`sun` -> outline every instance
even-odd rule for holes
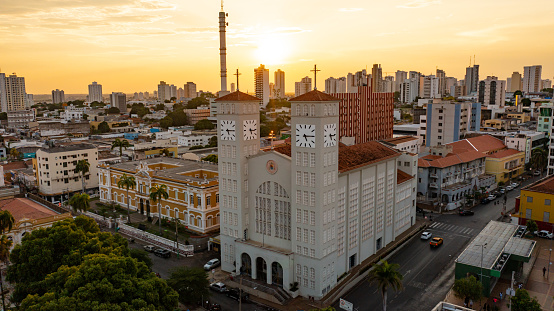
[[[290,53],[290,44],[281,36],[277,36],[265,35],[258,41],[257,48],[255,51],[255,56],[261,64],[268,65],[277,65],[284,64],[286,60]]]

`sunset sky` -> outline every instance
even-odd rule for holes
[[[238,66],[241,73],[241,90],[253,92],[253,69],[263,63],[269,68],[271,83],[275,69],[285,70],[287,92],[294,92],[294,82],[309,74],[315,62],[321,70],[318,81],[319,90],[324,88],[324,79],[330,76],[339,77],[381,63],[383,74],[400,70],[416,70],[426,74],[434,74],[436,67],[445,70],[447,75],[462,78],[469,63],[469,57],[475,55],[482,79],[491,74],[506,79],[514,70],[523,73],[523,65],[543,65],[543,79],[552,79],[554,74],[554,3],[550,0],[517,1],[513,0],[391,0],[386,1],[362,0],[343,1],[311,0],[229,0],[224,3],[229,25],[227,35],[229,83],[234,81],[232,74]],[[66,94],[87,92],[87,84],[98,80],[105,94],[115,92],[155,91],[160,80],[180,86],[189,81],[195,82],[200,90],[219,91],[219,63],[218,16],[220,0],[0,0],[0,71],[26,77],[27,93],[46,94],[57,88],[64,90]]]

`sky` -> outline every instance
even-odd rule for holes
[[[324,81],[328,76],[338,77],[366,68],[370,70],[373,63],[381,64],[384,76],[400,70],[434,74],[436,68],[445,70],[447,75],[461,79],[474,54],[482,79],[491,74],[505,80],[514,70],[523,73],[523,66],[543,65],[542,79],[553,79],[554,73],[554,2],[550,0],[517,1],[513,0],[359,0],[339,1],[317,0],[226,0],[223,9],[228,13],[227,44],[228,84],[235,81],[234,71],[239,68],[241,91],[254,91],[253,69],[264,63],[270,71],[270,82],[273,82],[273,72],[278,69],[285,71],[286,93],[294,92],[294,82],[305,76],[314,76],[310,71],[317,63],[319,89],[324,89]],[[66,94],[87,93],[87,85],[96,80],[103,85],[103,93],[154,91],[161,80],[180,86],[189,81],[196,82],[198,90],[217,92],[220,88],[219,67],[218,13],[222,2],[213,0],[0,0],[0,71],[25,77],[27,93],[48,94],[53,89],[63,89]]]

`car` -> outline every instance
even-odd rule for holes
[[[540,176],[541,175],[541,171],[540,170],[536,170],[533,174],[535,176]]]
[[[460,216],[469,216],[474,215],[474,212],[470,210],[460,210],[459,213]]]
[[[433,247],[437,247],[443,244],[443,238],[438,237],[434,237],[430,242],[430,246]]]
[[[209,285],[210,289],[214,290],[215,291],[220,293],[224,293],[228,290],[225,284],[221,282],[214,282]]]
[[[509,191],[513,190],[514,189],[511,185],[507,185],[509,186],[506,186],[506,190]]]
[[[206,270],[210,270],[215,268],[219,266],[220,264],[220,260],[218,259],[211,259],[211,260],[207,262],[204,266],[205,271]]]
[[[505,194],[506,190],[505,188],[500,188],[499,191],[500,194]]]
[[[481,201],[480,200],[481,204],[488,204],[491,200],[490,201],[489,197],[485,198],[484,197]]]
[[[490,195],[485,199],[489,199],[487,200],[492,201],[496,199],[496,196],[491,194],[492,195]]]
[[[431,238],[432,237],[432,233],[430,232],[423,232],[421,236],[422,241],[423,240],[427,240]]]
[[[514,189],[520,186],[520,184],[516,182],[513,182],[511,185],[513,189]]]
[[[171,256],[171,252],[170,251],[166,249],[159,248],[154,251],[154,253],[155,255],[163,258],[169,258]]]
[[[208,307],[208,311],[221,311],[222,309],[220,305],[216,303],[212,304],[212,305]]]
[[[538,232],[536,231],[535,230],[535,235],[542,238],[553,239],[554,235],[550,232],[546,230],[542,230]]]
[[[241,301],[244,302],[250,301],[249,300],[249,294],[243,291],[242,292],[235,288],[231,288],[233,289],[229,289],[226,293],[226,296],[235,300],[239,301],[239,297],[241,297]]]
[[[144,246],[144,250],[145,250],[149,252],[154,252],[157,248],[156,246],[152,245],[146,245]]]

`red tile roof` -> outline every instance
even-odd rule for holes
[[[524,154],[522,151],[519,151],[515,149],[508,149],[493,153],[487,156],[490,158],[503,158],[511,156],[519,153]]]
[[[554,194],[554,176],[549,176],[534,183],[524,187],[520,190],[525,190],[539,192],[551,194]]]
[[[400,170],[397,170],[397,184],[400,184],[405,182],[413,178],[412,176]]]
[[[397,137],[389,138],[381,141],[396,145],[401,143],[410,142],[408,141],[418,140],[418,138],[413,136],[399,136],[401,137]]]
[[[321,92],[317,90],[313,90],[297,97],[290,99],[289,101],[310,102],[331,101],[339,101],[339,99],[325,93]]]
[[[475,150],[483,153],[487,153],[506,148],[506,146],[503,141],[492,136],[488,135],[482,135],[462,140],[455,142],[447,144],[453,147],[453,152],[456,153],[472,150]]]
[[[487,156],[481,152],[475,151],[466,151],[468,152],[454,153],[450,153],[444,157],[436,155],[428,155],[418,159],[418,167],[434,167],[443,168],[463,163],[466,163],[480,158],[484,158]]]
[[[260,101],[262,100],[256,97],[239,91],[237,91],[221,97],[215,100],[217,102],[242,101]]]
[[[8,199],[0,200],[0,210],[7,210],[11,213],[14,218],[16,223],[24,218],[33,220],[40,219],[56,215],[59,214],[31,200],[24,198],[15,198],[13,199]]]
[[[4,172],[8,172],[12,170],[21,169],[27,168],[27,165],[25,161],[18,161],[16,162],[12,162],[5,164],[2,165]]]

